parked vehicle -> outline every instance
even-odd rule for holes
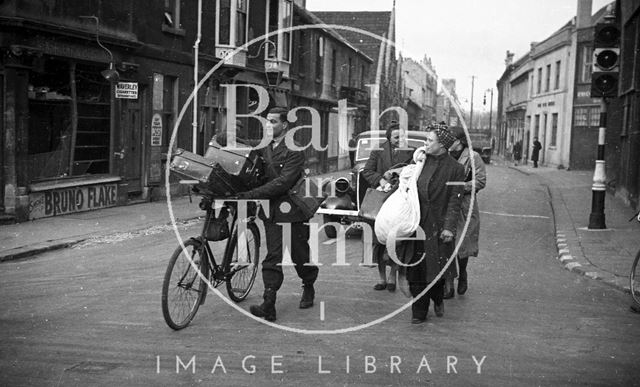
[[[357,138],[357,147],[355,157],[355,164],[350,173],[350,178],[342,177],[327,185],[327,189],[334,188],[336,192],[331,192],[316,213],[323,215],[324,223],[335,222],[346,225],[364,221],[358,215],[361,203],[367,190],[370,186],[361,173],[372,150],[378,148],[386,141],[385,131],[367,131],[360,134]],[[408,147],[413,150],[426,144],[426,132],[407,131]],[[324,229],[328,238],[335,238],[337,234],[336,228],[327,225]]]

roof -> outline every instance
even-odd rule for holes
[[[369,55],[358,47],[352,44],[352,42],[344,37],[344,32],[350,32],[345,30],[329,29],[324,29],[327,33],[337,40],[342,43],[350,49],[363,56],[370,62],[374,62],[373,58],[377,58],[377,54],[374,56]],[[321,19],[317,15],[317,13],[313,13],[298,5],[294,3],[294,9],[307,23],[314,24],[334,24]]]
[[[352,27],[364,30],[383,37],[388,33],[392,12],[388,11],[371,12],[367,11],[359,12],[342,12],[332,11],[330,12],[312,12],[315,15],[327,24],[331,24]],[[344,36],[354,46],[363,52],[377,63],[381,42],[379,39],[353,31],[345,30],[339,30],[340,35]]]

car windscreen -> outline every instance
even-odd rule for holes
[[[385,138],[362,138],[358,141],[355,160],[358,161],[366,160],[369,158],[371,151],[377,149],[381,149],[382,145],[388,140]],[[421,146],[424,146],[425,144],[424,140],[408,139],[408,145],[411,149],[415,149]]]

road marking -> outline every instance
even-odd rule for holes
[[[533,215],[515,214],[501,213],[485,211],[480,211],[480,213],[492,215],[502,216],[513,217],[528,218],[532,218],[549,219],[549,216]]]
[[[320,304],[320,320],[323,321],[325,320],[325,316],[324,301],[321,301]]]

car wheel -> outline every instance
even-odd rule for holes
[[[327,223],[334,222],[339,222],[339,218],[334,217],[336,216],[326,215],[327,214],[323,215],[323,220],[325,225],[324,230],[327,237],[327,238],[331,239],[336,238],[337,234],[337,231],[335,227],[330,225],[326,225]]]

